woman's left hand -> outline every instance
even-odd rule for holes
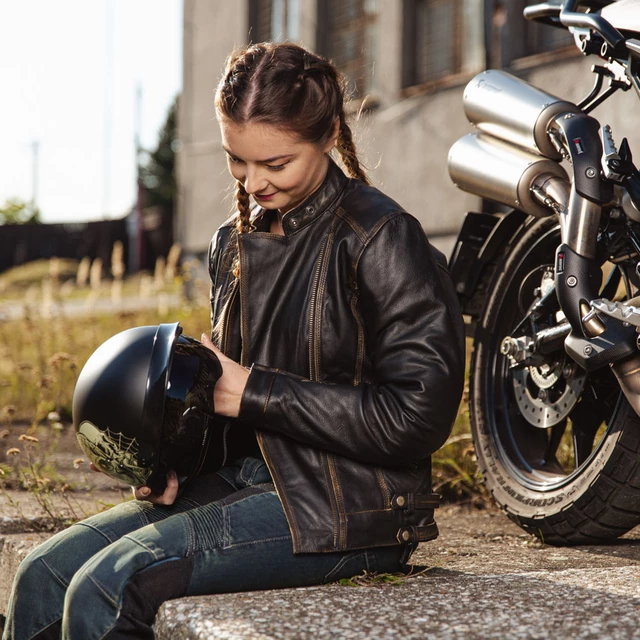
[[[153,493],[152,489],[148,486],[132,487],[133,496],[138,500],[145,500],[157,505],[170,505],[174,503],[177,497],[179,488],[179,482],[176,473],[171,470],[167,474],[167,483],[163,494],[159,494]]]
[[[207,335],[203,333],[201,337],[202,344],[214,352],[220,361],[223,371],[222,375],[217,382],[214,389],[214,395],[215,413],[224,416],[234,418],[239,415],[241,400],[249,375],[249,370],[227,357],[215,346]]]

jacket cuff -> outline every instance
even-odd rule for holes
[[[253,364],[242,396],[238,420],[257,428],[263,425],[268,404],[272,388],[279,370]]]

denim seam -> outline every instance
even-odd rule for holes
[[[364,552],[366,568],[367,572],[372,573],[377,573],[378,567],[377,559],[374,553],[372,553],[367,550]]]
[[[246,480],[244,476],[244,472],[246,464],[246,459],[244,459],[242,465],[238,474],[240,478],[241,481],[246,484],[247,481]]]
[[[216,472],[216,475],[222,479],[228,484],[235,490],[237,491],[238,489],[237,485],[223,474]]]
[[[35,636],[31,637],[36,637],[51,627],[58,622],[62,620],[62,617],[58,617],[50,623],[38,630],[36,632]]]
[[[155,561],[160,561],[164,559],[163,557],[159,557],[150,547],[132,537],[130,534],[128,534],[122,537],[136,544],[150,553],[153,557]]]
[[[284,535],[286,536],[281,536],[256,540],[241,542],[232,543],[227,545],[222,548],[228,549],[259,544],[266,542],[270,542],[274,541],[291,539],[291,535]]]
[[[222,507],[222,520],[223,524],[222,541],[222,549],[231,548],[230,537],[230,516],[228,508]]]
[[[61,585],[65,590],[68,588],[69,584],[60,576],[53,570],[53,568],[48,565],[44,558],[39,558],[42,563],[48,570],[53,576]]]
[[[80,522],[73,526],[83,526],[92,530],[100,535],[104,538],[110,543],[114,542],[118,538],[113,539],[104,532],[98,528],[88,523],[84,522]]]
[[[194,555],[196,549],[197,543],[197,538],[194,525],[190,517],[183,517],[185,528],[187,543],[187,547],[185,557],[190,557],[188,556]]]
[[[329,582],[333,580],[332,576],[340,570],[341,570],[344,565],[352,559],[358,556],[362,552],[358,551],[350,553],[339,560],[337,564],[326,574],[323,579],[323,583]]]
[[[222,502],[233,498],[233,494],[225,498],[221,501],[221,506],[223,509],[227,509],[232,506],[241,504],[245,501],[255,497],[256,496],[260,496],[271,493],[277,494],[276,490],[270,490],[266,491],[262,491],[258,493],[252,493],[237,500],[232,501],[228,502]],[[250,488],[260,490],[260,485],[256,485]],[[246,488],[249,489],[249,487]]]
[[[92,582],[97,589],[101,592],[116,609],[119,609],[119,601],[113,598],[103,586],[95,580],[93,576],[87,573],[87,579]]]

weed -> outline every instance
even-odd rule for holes
[[[387,584],[392,585],[402,585],[409,579],[421,576],[429,571],[434,567],[426,567],[416,571],[414,566],[406,573],[399,572],[397,573],[385,573],[369,572],[364,570],[362,574],[347,578],[341,578],[338,582],[341,586],[358,587],[379,587]]]

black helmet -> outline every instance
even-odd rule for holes
[[[221,363],[213,352],[194,339],[181,335],[182,330],[178,322],[128,329],[110,338],[92,354],[79,375],[73,397],[73,422],[81,448],[99,470],[114,478],[134,486],[146,485],[161,493],[166,485],[166,472],[171,469],[175,471],[182,485],[199,473],[205,458],[219,468],[224,462],[223,421],[214,417],[213,389],[222,372]],[[212,437],[219,440],[213,445],[213,455],[207,456]]]

